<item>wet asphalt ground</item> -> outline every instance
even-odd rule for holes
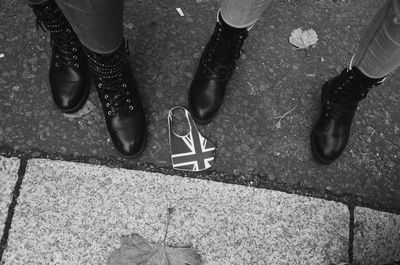
[[[224,103],[218,115],[210,125],[198,126],[202,134],[218,146],[216,163],[208,172],[188,174],[175,171],[171,167],[168,139],[167,115],[172,106],[187,105],[187,92],[204,45],[212,32],[219,3],[215,1],[126,1],[124,19],[125,35],[130,44],[130,60],[139,83],[148,121],[148,141],[145,151],[139,158],[131,160],[121,157],[114,149],[107,132],[96,91],[92,91],[83,114],[68,116],[57,110],[51,100],[47,77],[50,56],[49,34],[37,30],[33,14],[24,1],[0,2],[0,53],[5,55],[0,60],[0,155],[29,158],[38,157],[107,165],[113,167],[131,168],[244,185],[292,192],[340,201],[352,206],[356,205],[400,213],[400,117],[397,107],[400,100],[398,71],[393,72],[383,85],[373,90],[361,104],[354,120],[350,142],[342,156],[331,165],[319,165],[312,157],[309,138],[312,126],[318,116],[320,88],[324,81],[338,74],[356,51],[360,37],[369,20],[382,3],[378,1],[329,1],[325,0],[295,1],[280,0],[273,3],[253,29],[245,43],[244,50],[230,83]],[[294,48],[288,41],[291,32],[298,27],[315,30],[319,38],[317,44],[305,52]],[[183,18],[177,11],[178,6],[184,12]]]

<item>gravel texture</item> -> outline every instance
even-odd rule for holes
[[[31,264],[104,264],[107,257],[114,249],[119,248],[120,236],[138,233],[155,244],[164,240],[168,212],[171,212],[166,242],[170,246],[191,246],[199,252],[206,264],[329,264],[335,261],[347,259],[347,251],[349,224],[349,214],[346,206],[339,203],[262,189],[138,171],[121,169],[113,169],[108,167],[40,159],[29,160],[17,205],[7,248],[3,260],[6,265]]]
[[[10,202],[11,204],[13,190],[18,178],[19,159],[15,158],[7,158],[0,155],[0,240],[3,234],[4,226],[7,216]]]
[[[400,261],[400,216],[388,213],[373,210],[365,208],[361,208],[357,207],[355,210],[355,223],[354,228],[355,232],[354,241],[354,258],[355,264],[363,265],[376,264],[385,264],[391,262]]]

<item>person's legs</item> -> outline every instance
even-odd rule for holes
[[[353,61],[353,65],[366,75],[372,78],[379,78],[387,75],[390,73],[400,65],[400,0],[390,0],[383,5],[374,17],[367,29],[362,39],[358,50]]]
[[[224,21],[229,25],[236,28],[242,28],[249,27],[255,23],[261,16],[272,0],[224,0],[221,4],[221,15]]]
[[[189,106],[194,119],[197,123],[204,124],[208,123],[214,118],[222,103],[225,92],[226,86],[235,67],[235,61],[239,56],[242,45],[248,34],[249,29],[259,18],[272,0],[223,0],[220,11],[217,16],[217,23],[214,31],[202,54],[196,74],[191,84],[189,92]]]
[[[37,26],[47,29],[50,33],[50,41],[52,53],[49,72],[49,80],[52,97],[55,104],[60,110],[66,113],[70,113],[78,111],[85,103],[89,93],[88,75],[87,60],[78,38],[74,32],[71,26],[56,4],[53,0],[29,0],[28,3],[32,9],[37,18]]]
[[[112,53],[119,48],[123,40],[123,0],[56,0],[59,7],[70,23],[75,32],[84,46],[94,52],[102,54]]]
[[[83,74],[71,76],[78,76],[89,80],[84,89],[88,92],[90,87],[97,89],[101,101],[109,134],[117,150],[122,154],[129,157],[134,157],[140,154],[144,149],[146,133],[146,125],[144,113],[136,83],[132,73],[128,58],[128,48],[123,36],[123,0],[55,0],[48,0],[38,4],[31,5],[39,20],[51,33],[53,52],[57,55],[52,57],[55,65],[60,65],[57,59],[65,56],[70,67],[66,70],[81,69],[89,70]],[[56,80],[64,80],[70,75],[71,71],[63,71],[51,70],[52,76],[57,75]],[[85,64],[75,64],[76,59],[85,58]],[[30,0],[33,4],[37,0]],[[73,91],[80,91],[78,88]]]
[[[340,75],[326,82],[322,88],[322,93],[321,97],[322,109],[320,116],[312,131],[311,140],[312,151],[316,159],[320,162],[326,164],[331,163],[341,155],[347,144],[349,137],[352,121],[358,105],[359,101],[366,97],[370,89],[381,84],[387,75],[400,65],[400,0],[388,0],[378,11],[369,25],[363,37],[357,52],[349,67],[344,70]]]
[[[69,21],[84,47],[85,52],[88,57],[91,74],[90,81],[92,88],[97,90],[102,106],[109,134],[117,150],[122,154],[128,157],[136,157],[144,150],[146,131],[146,121],[140,97],[128,58],[128,48],[123,36],[123,0],[56,0],[60,8]]]

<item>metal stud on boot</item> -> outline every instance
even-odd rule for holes
[[[217,22],[215,29],[203,52],[194,78],[191,84],[189,92],[189,106],[194,119],[198,124],[208,124],[214,117],[222,104],[227,84],[235,68],[235,60],[239,58],[241,49],[244,42],[248,35],[248,30],[244,29],[229,38],[223,37],[223,28],[221,23]]]
[[[138,156],[144,149],[146,137],[146,124],[144,112],[138,90],[136,81],[133,76],[130,64],[127,57],[128,51],[127,43],[123,42],[117,51],[110,54],[104,55],[97,54],[85,48],[88,57],[91,70],[91,85],[96,88],[101,101],[108,130],[115,147],[123,155],[132,158]]]
[[[58,7],[54,0],[50,0],[38,5],[30,5],[37,18],[37,26],[50,31],[50,39],[52,52],[49,73],[49,78],[52,97],[55,104],[60,110],[66,113],[72,113],[78,111],[86,102],[90,89],[88,78],[88,70],[87,59],[80,42],[69,23]]]
[[[357,67],[344,69],[340,75],[328,81],[323,85],[322,90],[321,99],[322,107],[319,119],[313,128],[311,136],[311,146],[313,155],[320,163],[329,164],[339,157],[344,150],[348,142],[353,117],[354,117],[359,101],[365,98],[370,89],[379,85],[383,82],[384,78],[374,79],[365,76]]]

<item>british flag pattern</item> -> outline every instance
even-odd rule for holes
[[[171,109],[168,116],[169,132],[169,136],[172,164],[174,169],[198,172],[209,168],[214,164],[215,150],[215,146],[200,134],[188,110],[182,107],[176,107]],[[190,130],[188,134],[182,136],[175,133],[172,128],[172,112],[176,109],[182,109],[185,111],[185,115],[190,126]]]

